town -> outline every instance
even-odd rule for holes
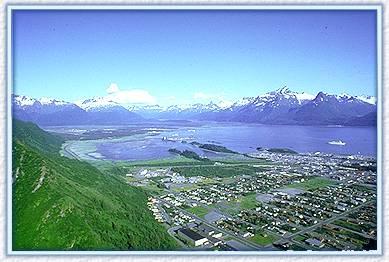
[[[376,188],[377,180],[376,159],[355,155],[336,155],[319,153],[293,154],[286,152],[277,152],[259,151],[234,160],[224,161],[216,161],[212,164],[174,165],[134,167],[126,176],[129,184],[143,187],[151,192],[148,205],[156,220],[165,226],[168,232],[181,245],[183,250],[258,251],[272,251],[283,250],[306,251],[368,250],[376,249],[377,237],[377,197]]]

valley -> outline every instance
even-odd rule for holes
[[[184,110],[173,107],[167,110],[149,107],[155,114],[143,112],[142,116],[136,112],[100,99],[88,99],[82,107],[55,100],[40,101],[16,97],[15,115],[24,120],[31,120],[39,125],[14,119],[13,147],[13,201],[15,221],[13,228],[13,245],[16,250],[130,250],[223,251],[278,251],[283,250],[304,251],[371,250],[377,246],[377,198],[376,127],[369,125],[341,125],[357,115],[330,119],[321,113],[328,112],[332,116],[338,115],[330,109],[342,107],[342,114],[350,110],[358,115],[358,121],[364,121],[364,114],[374,114],[375,104],[361,97],[298,94],[285,88],[254,98],[246,98],[226,111],[213,105],[188,107]],[[289,121],[296,110],[319,113],[316,123],[301,117],[303,122]],[[233,114],[244,115],[247,119],[236,119]],[[34,106],[34,115],[29,113]],[[260,115],[265,110],[265,119]],[[316,107],[326,109],[317,111]]]
[[[6,205],[4,256],[43,256],[50,261],[53,256],[74,255],[77,260],[88,260],[101,255],[114,260],[113,255],[168,260],[171,256],[210,255],[277,256],[318,255],[322,256],[359,255],[376,259],[383,254],[383,163],[384,135],[383,44],[383,4],[302,4],[295,5],[227,4],[160,4],[156,3],[122,4],[24,4],[15,2],[4,5],[6,55],[4,112],[6,123],[5,133]]]
[[[128,186],[142,189],[148,197],[147,206],[155,219],[175,241],[180,250],[269,251],[292,250],[298,251],[309,250],[319,251],[354,250],[365,250],[374,249],[377,238],[376,218],[377,180],[376,160],[374,151],[362,154],[352,147],[354,143],[348,135],[346,147],[337,147],[326,142],[324,130],[332,137],[336,134],[355,132],[352,138],[358,138],[357,132],[370,130],[365,128],[360,129],[340,127],[318,128],[322,144],[295,139],[288,133],[289,140],[294,142],[290,148],[280,146],[288,144],[276,135],[274,139],[278,144],[272,144],[267,135],[258,140],[241,129],[254,128],[252,132],[259,136],[261,128],[271,127],[255,126],[229,125],[228,129],[220,124],[195,122],[188,126],[183,125],[155,126],[151,123],[140,127],[127,127],[133,134],[119,137],[125,128],[109,127],[112,137],[108,138],[103,134],[99,137],[67,141],[62,148],[61,155],[86,161],[105,174],[121,177]],[[76,133],[81,138],[82,132],[98,134],[107,127],[84,127],[54,127],[46,128],[54,134],[66,137],[68,133]],[[301,150],[300,144],[314,146],[318,149],[330,148],[328,152]],[[354,150],[333,154],[330,150]],[[224,128],[235,135],[230,139],[228,132],[220,133]],[[312,134],[308,136],[309,128],[302,134],[312,140]],[[283,132],[281,126],[271,132]],[[366,144],[371,144],[373,140],[368,140]],[[109,151],[104,150],[104,145],[108,147]],[[354,144],[361,144],[360,139]],[[367,213],[360,212],[369,209]]]

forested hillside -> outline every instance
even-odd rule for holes
[[[120,178],[113,175],[104,175],[94,167],[87,163],[59,156],[58,152],[62,142],[61,138],[49,134],[33,124],[15,121],[13,133],[13,250],[172,250],[176,248],[176,244],[163,227],[155,221],[146,205],[147,197],[143,190],[126,185]]]

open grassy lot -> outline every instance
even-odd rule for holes
[[[258,205],[258,201],[256,199],[256,193],[252,193],[252,194],[247,195],[239,198],[233,201],[225,201],[211,205],[211,207],[215,208],[230,215],[236,215],[242,210],[252,209],[256,207]]]
[[[264,170],[260,167],[255,167],[250,165],[242,164],[235,164],[237,165],[215,166],[199,166],[177,167],[173,167],[172,170],[181,174],[188,177],[196,176],[213,177],[229,177],[245,175],[255,175],[255,173]]]
[[[307,238],[301,235],[297,235],[294,239],[294,240],[302,242],[303,241],[306,239],[307,239]]]
[[[128,162],[130,161],[123,161],[119,162],[119,165],[126,167],[127,166],[145,166],[149,167],[158,166],[156,167],[163,166],[186,165],[198,165],[205,164],[201,161],[200,161],[193,159],[188,158],[181,156],[175,156],[171,157],[165,158],[150,160],[134,161]]]
[[[238,214],[240,212],[240,208],[237,202],[235,201],[226,202],[228,201],[222,201],[224,202],[216,203],[215,203],[209,206],[212,208],[214,208],[219,210],[223,213],[225,213],[233,216]]]
[[[276,236],[264,233],[259,233],[257,234],[256,234],[252,237],[249,240],[257,244],[264,246],[268,245],[272,243],[278,239]]]
[[[205,218],[203,217],[209,212],[207,208],[200,206],[195,206],[197,207],[192,207],[185,209],[189,212],[192,213],[197,216],[201,218]]]
[[[296,188],[311,191],[330,185],[338,183],[335,181],[327,178],[321,177],[314,177],[310,179],[300,183],[294,183],[287,186],[287,187],[292,188]]]
[[[251,194],[244,196],[239,200],[240,204],[240,208],[243,209],[252,209],[256,207],[258,203],[258,201],[256,199],[256,193],[252,193],[254,194]]]

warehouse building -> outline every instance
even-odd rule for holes
[[[208,238],[204,237],[198,233],[188,228],[184,228],[179,230],[178,231],[178,235],[180,236],[191,244],[195,246],[198,246],[203,245],[208,242]]]

